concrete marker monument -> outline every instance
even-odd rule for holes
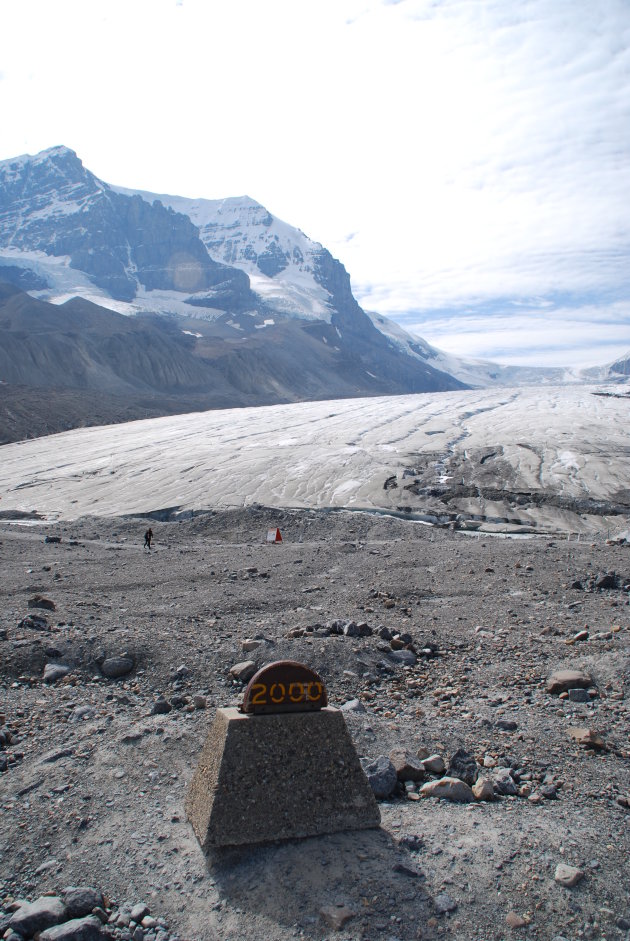
[[[204,745],[186,800],[186,814],[204,851],[219,847],[306,837],[346,830],[379,827],[380,812],[352,742],[342,712],[327,705],[327,694],[321,677],[307,667],[292,661],[277,661],[261,669],[250,679],[241,708],[219,708]]]

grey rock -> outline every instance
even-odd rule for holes
[[[584,872],[578,868],[564,863],[559,863],[556,867],[554,878],[556,882],[565,887],[571,888],[578,884],[584,877]]]
[[[71,669],[68,665],[49,663],[44,666],[43,680],[47,683],[54,683],[61,679],[70,673]]]
[[[360,699],[356,698],[345,702],[341,707],[341,711],[346,712],[351,712],[364,713],[367,711],[364,705]]]
[[[163,697],[159,697],[154,703],[151,711],[153,715],[154,714],[166,714],[170,712],[173,708],[171,704]]]
[[[583,703],[587,703],[591,701],[591,698],[589,694],[587,689],[583,688],[572,688],[568,690],[568,696],[570,701],[574,702]]]
[[[75,918],[41,932],[39,941],[100,941],[108,937],[99,918],[93,915],[83,918]]]
[[[455,911],[457,908],[457,902],[450,897],[448,893],[444,892],[437,895],[433,900],[436,914],[441,915]]]
[[[87,886],[71,886],[62,890],[62,897],[71,918],[79,918],[91,914],[93,909],[102,906],[103,902],[102,894],[98,889]]]
[[[374,794],[377,799],[385,799],[391,796],[396,788],[398,780],[397,773],[390,759],[385,756],[381,755],[373,761],[364,763],[363,766],[366,776]]]
[[[509,768],[496,768],[492,775],[492,781],[496,790],[500,795],[507,796],[518,795],[518,787],[512,776]]]
[[[416,782],[425,780],[425,769],[422,762],[410,752],[400,749],[396,749],[390,753],[389,758],[395,769],[399,781],[411,781]]]
[[[253,677],[257,670],[257,665],[255,661],[250,660],[237,663],[231,667],[229,672],[234,678],[243,683],[247,682]]]
[[[45,616],[36,614],[29,614],[18,623],[18,628],[22,629],[45,630],[49,630],[49,626],[47,618]]]
[[[343,635],[351,637],[364,637],[369,636],[373,633],[372,630],[367,623],[363,622],[359,624],[353,621],[346,622],[340,622],[343,624],[342,631]]]
[[[67,917],[67,910],[61,898],[55,896],[39,898],[33,902],[22,905],[14,914],[11,919],[10,928],[25,937],[31,937],[37,932],[41,932],[64,921]]]
[[[595,685],[591,675],[581,670],[568,669],[556,671],[549,677],[546,688],[548,693],[556,694],[577,688],[588,688]]]
[[[514,731],[518,729],[516,721],[512,720],[502,719],[498,719],[495,724],[498,729],[505,731]]]
[[[134,669],[134,660],[129,656],[121,655],[112,657],[106,658],[101,665],[101,671],[104,676],[113,679],[120,678],[129,674]]]
[[[90,718],[94,716],[95,712],[94,707],[86,705],[80,706],[74,709],[71,716],[71,722],[78,722],[85,718]]]
[[[74,748],[70,747],[66,748],[58,749],[54,749],[43,754],[39,762],[41,764],[46,764],[53,763],[62,759],[74,755]]]
[[[138,923],[147,915],[148,915],[150,910],[146,903],[142,902],[134,905],[130,912],[130,919]]]
[[[424,768],[428,773],[443,776],[446,770],[446,766],[442,757],[438,754],[434,754],[422,759],[422,763]]]
[[[416,852],[421,850],[424,844],[424,839],[422,835],[414,834],[407,834],[400,838],[400,845],[412,852]]]
[[[50,599],[45,598],[39,595],[37,595],[28,600],[28,608],[42,609],[52,611],[54,611],[56,607],[54,602]]]
[[[397,663],[407,666],[413,666],[417,663],[418,657],[410,650],[406,649],[402,649],[389,652],[390,659]]]
[[[596,576],[595,583],[595,588],[604,590],[607,589],[613,589],[618,587],[618,577],[614,571],[610,572],[600,573]]]

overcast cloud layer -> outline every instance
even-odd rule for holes
[[[0,104],[4,118],[0,158],[63,143],[75,149],[88,167],[110,183],[208,199],[246,193],[326,246],[345,263],[362,306],[390,316],[451,352],[514,361],[580,365],[604,362],[630,348],[630,6],[625,0],[399,0],[320,0],[310,3],[293,0],[89,0],[25,0],[4,7],[0,51]]]

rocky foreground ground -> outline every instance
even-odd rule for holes
[[[82,520],[69,524],[19,526],[3,522],[0,536],[0,927],[7,938],[27,937],[46,926],[25,921],[27,901],[58,909],[58,922],[84,921],[77,938],[107,935],[137,941],[320,939],[614,939],[630,937],[630,607],[630,546],[535,537],[521,540],[451,532],[365,513],[278,512],[257,508],[164,523],[140,519]],[[239,703],[244,685],[230,670],[248,660],[260,665],[285,657],[306,663],[325,679],[331,704],[342,707],[359,756],[379,765],[381,829],[202,854],[184,814],[185,795],[216,707]],[[142,549],[143,532],[151,522],[156,541],[151,552]],[[280,526],[283,544],[265,544],[266,530]],[[549,682],[552,675],[568,669],[574,676]]]

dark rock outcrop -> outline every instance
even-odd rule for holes
[[[188,217],[163,206],[157,199],[152,204],[137,196],[122,195],[101,181],[85,168],[75,152],[65,147],[56,147],[30,158],[23,157],[0,164],[0,246],[40,252],[55,256],[68,256],[72,267],[87,273],[93,282],[119,300],[131,301],[140,285],[149,290],[204,291],[217,284],[223,285],[222,294],[233,276],[237,291],[242,291],[246,275],[219,265],[211,259],[195,227]]]

